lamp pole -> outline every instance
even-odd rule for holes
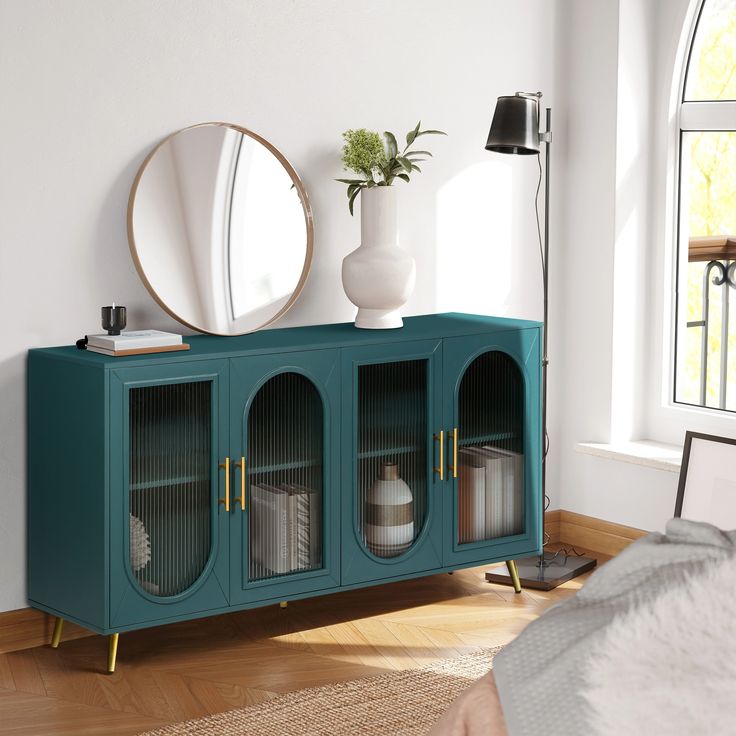
[[[542,96],[541,92],[530,93],[518,92],[512,96],[503,96],[498,98],[485,149],[493,152],[520,155],[541,155],[540,145],[545,142],[544,238],[540,244],[542,264],[543,301],[542,384],[542,406],[541,521],[542,547],[540,555],[507,563],[510,574],[491,572],[486,573],[486,580],[508,584],[513,583],[519,593],[519,579],[523,587],[548,590],[594,567],[596,563],[595,559],[584,557],[575,552],[575,556],[569,556],[567,551],[553,553],[551,557],[545,557],[544,548],[546,541],[544,515],[547,497],[547,451],[548,447],[547,418],[549,313],[548,308],[549,276],[550,161],[551,145],[551,108],[546,108],[545,131],[540,131],[539,103]],[[539,228],[538,202],[535,197],[538,232]],[[512,574],[512,567],[518,571],[518,576]]]
[[[545,170],[544,233],[543,265],[543,345],[542,368],[543,375],[542,386],[543,397],[542,414],[542,540],[543,546],[541,556],[542,567],[544,564],[545,522],[547,475],[547,444],[548,440],[547,427],[548,349],[548,326],[549,322],[548,313],[549,255],[549,216],[551,121],[551,108],[547,107],[545,131],[540,133],[540,137],[545,143]]]

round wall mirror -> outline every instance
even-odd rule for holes
[[[128,212],[128,234],[131,253],[141,278],[156,301],[178,321],[198,331],[221,335],[245,334],[274,322],[292,306],[304,286],[311,264],[313,241],[312,214],[303,184],[285,157],[263,138],[239,126],[222,123],[208,123],[187,128],[168,137],[152,151],[141,166],[131,190]]]

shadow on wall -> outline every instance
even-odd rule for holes
[[[159,329],[167,331],[191,333],[191,331],[170,317],[153,299],[139,277],[131,256],[127,238],[127,215],[129,194],[136,174],[142,162],[158,141],[152,141],[150,147],[145,149],[128,164],[116,177],[99,210],[96,229],[96,247],[90,255],[92,264],[91,272],[100,274],[113,273],[121,296],[106,293],[102,300],[126,302],[129,329]],[[80,335],[85,330],[100,331],[99,315],[91,315],[89,324],[80,327]],[[113,279],[103,277],[99,281],[104,285],[109,285]]]
[[[3,439],[0,445],[0,493],[6,493],[11,489],[17,494],[11,502],[23,514],[0,514],[0,539],[4,540],[5,557],[0,568],[0,589],[3,601],[14,601],[25,600],[26,595],[25,576],[19,576],[18,571],[24,569],[26,523],[19,523],[26,516],[26,468],[25,464],[26,450],[26,434],[23,430],[26,425],[26,354],[18,354],[0,363],[0,435]],[[18,559],[12,559],[12,554],[18,554]]]
[[[308,172],[308,176],[302,177],[310,199],[314,217],[314,255],[309,279],[297,302],[287,315],[272,326],[277,327],[337,322],[351,322],[355,319],[357,308],[350,303],[342,287],[342,260],[360,245],[361,204],[358,198],[353,217],[349,213],[345,185],[334,180],[339,177],[349,176],[340,163],[340,145],[313,148],[300,162],[299,173]],[[424,175],[409,184],[397,182],[399,245],[416,259],[417,271],[417,283],[413,294],[401,310],[403,316],[435,312],[436,235],[434,219],[424,215],[431,210],[436,193],[434,182],[438,173],[434,169],[435,179]],[[330,315],[325,314],[325,304],[330,304]]]
[[[347,298],[342,288],[341,275],[342,259],[359,244],[359,218],[357,210],[355,218],[350,218],[344,184],[332,181],[343,174],[339,158],[340,147],[323,145],[310,148],[308,154],[302,156],[295,167],[307,191],[314,221],[314,247],[310,274],[302,293],[287,314],[272,326],[281,327],[348,321],[354,320],[356,310]],[[356,224],[354,245],[350,239],[340,243],[340,251],[330,250],[326,245],[334,240],[331,233],[348,231],[353,220]],[[330,304],[331,313],[328,318],[325,313],[325,304]]]

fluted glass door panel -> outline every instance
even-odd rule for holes
[[[374,555],[381,558],[396,557],[406,552],[418,537],[426,521],[428,501],[427,475],[428,399],[427,377],[428,371],[427,360],[409,360],[397,362],[361,365],[358,369],[358,415],[357,462],[358,524],[363,544]]]
[[[188,589],[203,573],[211,554],[212,412],[211,383],[207,381],[132,387],[129,394],[129,512],[128,517],[130,570],[142,589],[152,595],[162,597],[174,596]]]
[[[461,380],[458,398],[458,505],[456,537],[459,544],[463,544],[522,534],[524,530],[524,463],[523,446],[524,390],[523,377],[517,364],[509,355],[501,351],[489,351],[478,356],[468,367]]]
[[[248,580],[254,581],[318,569],[323,565],[323,485],[324,423],[322,399],[314,384],[302,374],[291,372],[284,372],[273,377],[261,387],[251,403],[247,421],[247,454],[249,505],[248,530]]]

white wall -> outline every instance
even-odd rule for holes
[[[682,445],[686,429],[736,436],[736,419],[714,412],[672,405],[669,314],[674,286],[669,262],[674,251],[674,216],[677,130],[676,91],[686,47],[683,37],[697,7],[697,0],[574,0],[560,5],[557,42],[563,50],[556,70],[558,103],[568,112],[566,168],[557,183],[565,192],[557,235],[561,266],[554,282],[559,333],[552,331],[553,357],[560,356],[564,364],[553,372],[552,397],[559,442],[553,463],[557,471],[555,492],[562,508],[646,529],[661,529],[674,512],[677,474],[575,452],[575,443],[648,439]]]
[[[551,402],[549,474],[551,486],[562,508],[593,514],[605,480],[584,475],[574,445],[581,441],[608,441],[611,421],[612,335],[615,206],[618,3],[607,0],[569,0],[559,6],[557,41],[560,49],[557,68],[557,93],[563,118],[558,120],[552,143],[558,170],[552,184],[564,194],[557,196],[557,226],[552,230],[551,257],[550,396]]]
[[[652,138],[655,134],[653,93],[656,88],[655,67],[658,49],[657,22],[658,0],[575,0],[562,4],[557,42],[565,49],[557,69],[559,102],[567,112],[565,169],[559,183],[565,191],[556,246],[561,264],[554,281],[559,331],[550,333],[556,362],[552,392],[556,407],[557,446],[552,461],[558,472],[556,489],[561,508],[641,528],[660,529],[673,513],[677,474],[575,452],[577,442],[608,442],[643,438],[642,400],[647,349],[649,298],[648,268],[658,267],[650,261],[652,217],[651,208]]]
[[[99,330],[99,307],[113,301],[129,306],[130,326],[178,329],[148,295],[134,271],[126,243],[125,218],[129,187],[144,156],[162,137],[181,127],[209,120],[235,121],[261,134],[281,149],[300,171],[312,201],[316,225],[315,258],[307,289],[281,326],[350,320],[354,311],[340,288],[340,260],[358,244],[359,221],[348,216],[344,188],[331,180],[341,174],[338,158],[341,131],[352,126],[404,133],[421,117],[423,124],[448,131],[448,139],[427,139],[437,157],[401,195],[400,225],[403,243],[417,259],[418,285],[406,314],[455,309],[538,318],[542,316],[531,192],[536,184],[536,162],[487,154],[483,148],[496,95],[542,88],[554,107],[554,5],[543,1],[464,0],[450,5],[444,0],[300,0],[164,0],[153,3],[146,0],[4,0],[0,5],[0,96],[3,112],[0,149],[0,473],[0,611],[24,606],[25,474],[24,360],[29,347],[71,343],[84,333]],[[576,170],[585,175],[582,156]]]

